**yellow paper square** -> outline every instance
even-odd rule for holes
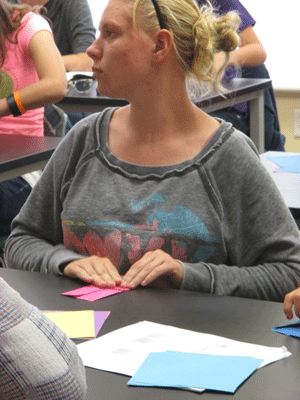
[[[66,333],[68,337],[73,339],[78,338],[95,338],[95,331],[94,310],[82,310],[80,311],[45,311],[44,314],[62,329]]]

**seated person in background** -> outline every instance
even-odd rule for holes
[[[252,141],[225,121],[212,118],[193,104],[187,92],[186,79],[194,77],[200,84],[210,83],[211,88],[219,87],[223,69],[215,76],[214,53],[222,51],[228,53],[235,50],[240,40],[236,31],[240,21],[236,13],[215,17],[210,6],[200,10],[193,0],[110,0],[101,18],[99,37],[88,50],[99,92],[111,97],[128,99],[130,105],[120,108],[110,108],[82,120],[69,132],[55,152],[23,208],[13,222],[13,229],[5,248],[6,267],[61,274],[103,287],[119,285],[133,289],[142,286],[172,287],[209,293],[281,301],[300,279],[300,241],[297,227],[270,175],[261,162]]]
[[[39,310],[27,302],[0,277],[0,389],[0,398],[4,400],[29,399],[50,400],[81,400],[85,399],[86,389],[85,370],[75,344],[67,337],[65,333]]]
[[[221,15],[231,11],[237,11],[241,19],[241,24],[239,28],[240,46],[230,54],[229,62],[224,75],[224,80],[228,81],[239,74],[238,69],[241,69],[241,76],[247,78],[270,78],[267,70],[264,64],[267,55],[262,44],[256,34],[253,28],[256,22],[239,0],[211,0],[216,12]],[[280,133],[279,123],[275,98],[273,88],[265,90],[265,150],[284,151],[285,136]],[[241,103],[241,104],[211,113],[212,116],[222,118],[231,123],[237,128],[249,136],[249,116],[247,103]],[[225,53],[221,52],[216,55],[216,66],[221,66],[225,59]],[[206,4],[206,0],[197,0],[199,6]]]
[[[300,283],[298,283],[298,288],[290,292],[285,296],[284,301],[284,311],[288,319],[292,319],[293,317],[293,306],[296,317],[297,315],[300,319]]]
[[[19,0],[20,3],[26,3],[32,5],[41,5],[45,7],[46,11],[46,15],[51,21],[55,42],[59,50],[62,55],[66,71],[91,71],[92,64],[90,59],[86,53],[87,48],[95,41],[95,30],[89,5],[87,0]],[[88,113],[76,112],[68,112],[69,121],[68,125],[72,126],[81,119],[89,115]],[[18,0],[9,0],[14,2],[18,2]]]
[[[92,64],[90,59],[86,53],[87,48],[95,41],[95,30],[89,5],[87,0],[14,0],[10,0],[11,3],[25,3],[29,5],[41,5],[47,10],[46,15],[50,20],[52,24],[52,28],[55,42],[63,58],[66,71],[91,71]]]
[[[40,7],[31,8],[27,5],[10,5],[4,0],[0,0],[0,15],[1,19],[0,34],[0,133],[10,135],[20,135],[43,136],[44,132],[43,118],[44,112],[43,106],[57,101],[65,96],[67,84],[63,63],[59,52],[54,42],[53,37],[48,21],[39,14]],[[8,235],[10,231],[10,225],[12,220],[17,214],[27,198],[31,190],[28,179],[30,183],[32,176],[25,175],[25,179],[21,177],[0,183],[0,236]]]

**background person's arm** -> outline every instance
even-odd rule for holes
[[[65,71],[61,56],[54,42],[51,32],[43,30],[36,33],[32,38],[30,42],[29,49],[34,61],[39,78],[39,81],[29,85],[20,90],[19,93],[20,99],[26,111],[32,109],[42,107],[48,104],[54,103],[62,99],[66,93],[67,83]],[[0,101],[0,117],[1,117],[11,114],[5,98]]]
[[[84,0],[76,0],[70,1],[70,0],[63,5],[68,16],[68,21],[67,26],[68,36],[72,50],[71,52],[62,52],[64,64],[66,71],[91,71],[92,65],[92,60],[87,56],[86,51],[89,46],[93,43],[95,39],[96,29],[94,28],[92,16],[88,1]],[[54,34],[55,36],[55,29]]]
[[[66,72],[73,71],[91,71],[92,67],[92,61],[88,56],[86,53],[76,53],[78,54],[73,54],[62,56],[65,67]]]

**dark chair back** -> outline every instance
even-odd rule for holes
[[[61,109],[57,106],[52,104],[53,105],[49,105],[45,106],[44,117],[44,135],[47,136],[55,136],[60,137],[65,136],[68,119],[68,117],[66,113]]]

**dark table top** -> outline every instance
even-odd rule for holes
[[[286,346],[292,356],[269,365],[257,371],[246,381],[241,386],[234,395],[210,391],[206,391],[201,394],[182,390],[153,388],[127,387],[129,377],[90,368],[86,368],[88,387],[87,400],[141,400],[155,399],[174,400],[221,400],[230,398],[241,400],[268,400],[298,399],[300,395],[300,343],[298,339],[272,332],[273,327],[287,322],[280,303],[230,297],[222,297],[181,290],[140,289],[113,296],[94,302],[83,301],[61,295],[62,292],[80,287],[82,283],[67,278],[33,272],[4,269],[0,268],[0,275],[27,300],[43,310],[78,310],[89,309],[111,311],[99,334],[101,335],[134,323],[145,320],[200,332],[213,334],[231,339],[273,347]]]
[[[210,105],[218,103],[224,102],[224,98],[231,99],[269,88],[271,85],[271,79],[266,79],[238,78],[234,78],[229,82],[224,84],[225,92],[223,95],[215,92],[211,94],[199,97],[194,100],[198,107],[203,108]]]
[[[0,134],[0,173],[8,171],[17,168],[47,160],[50,158],[55,149],[62,139],[58,137],[39,137],[19,135],[12,135]]]

